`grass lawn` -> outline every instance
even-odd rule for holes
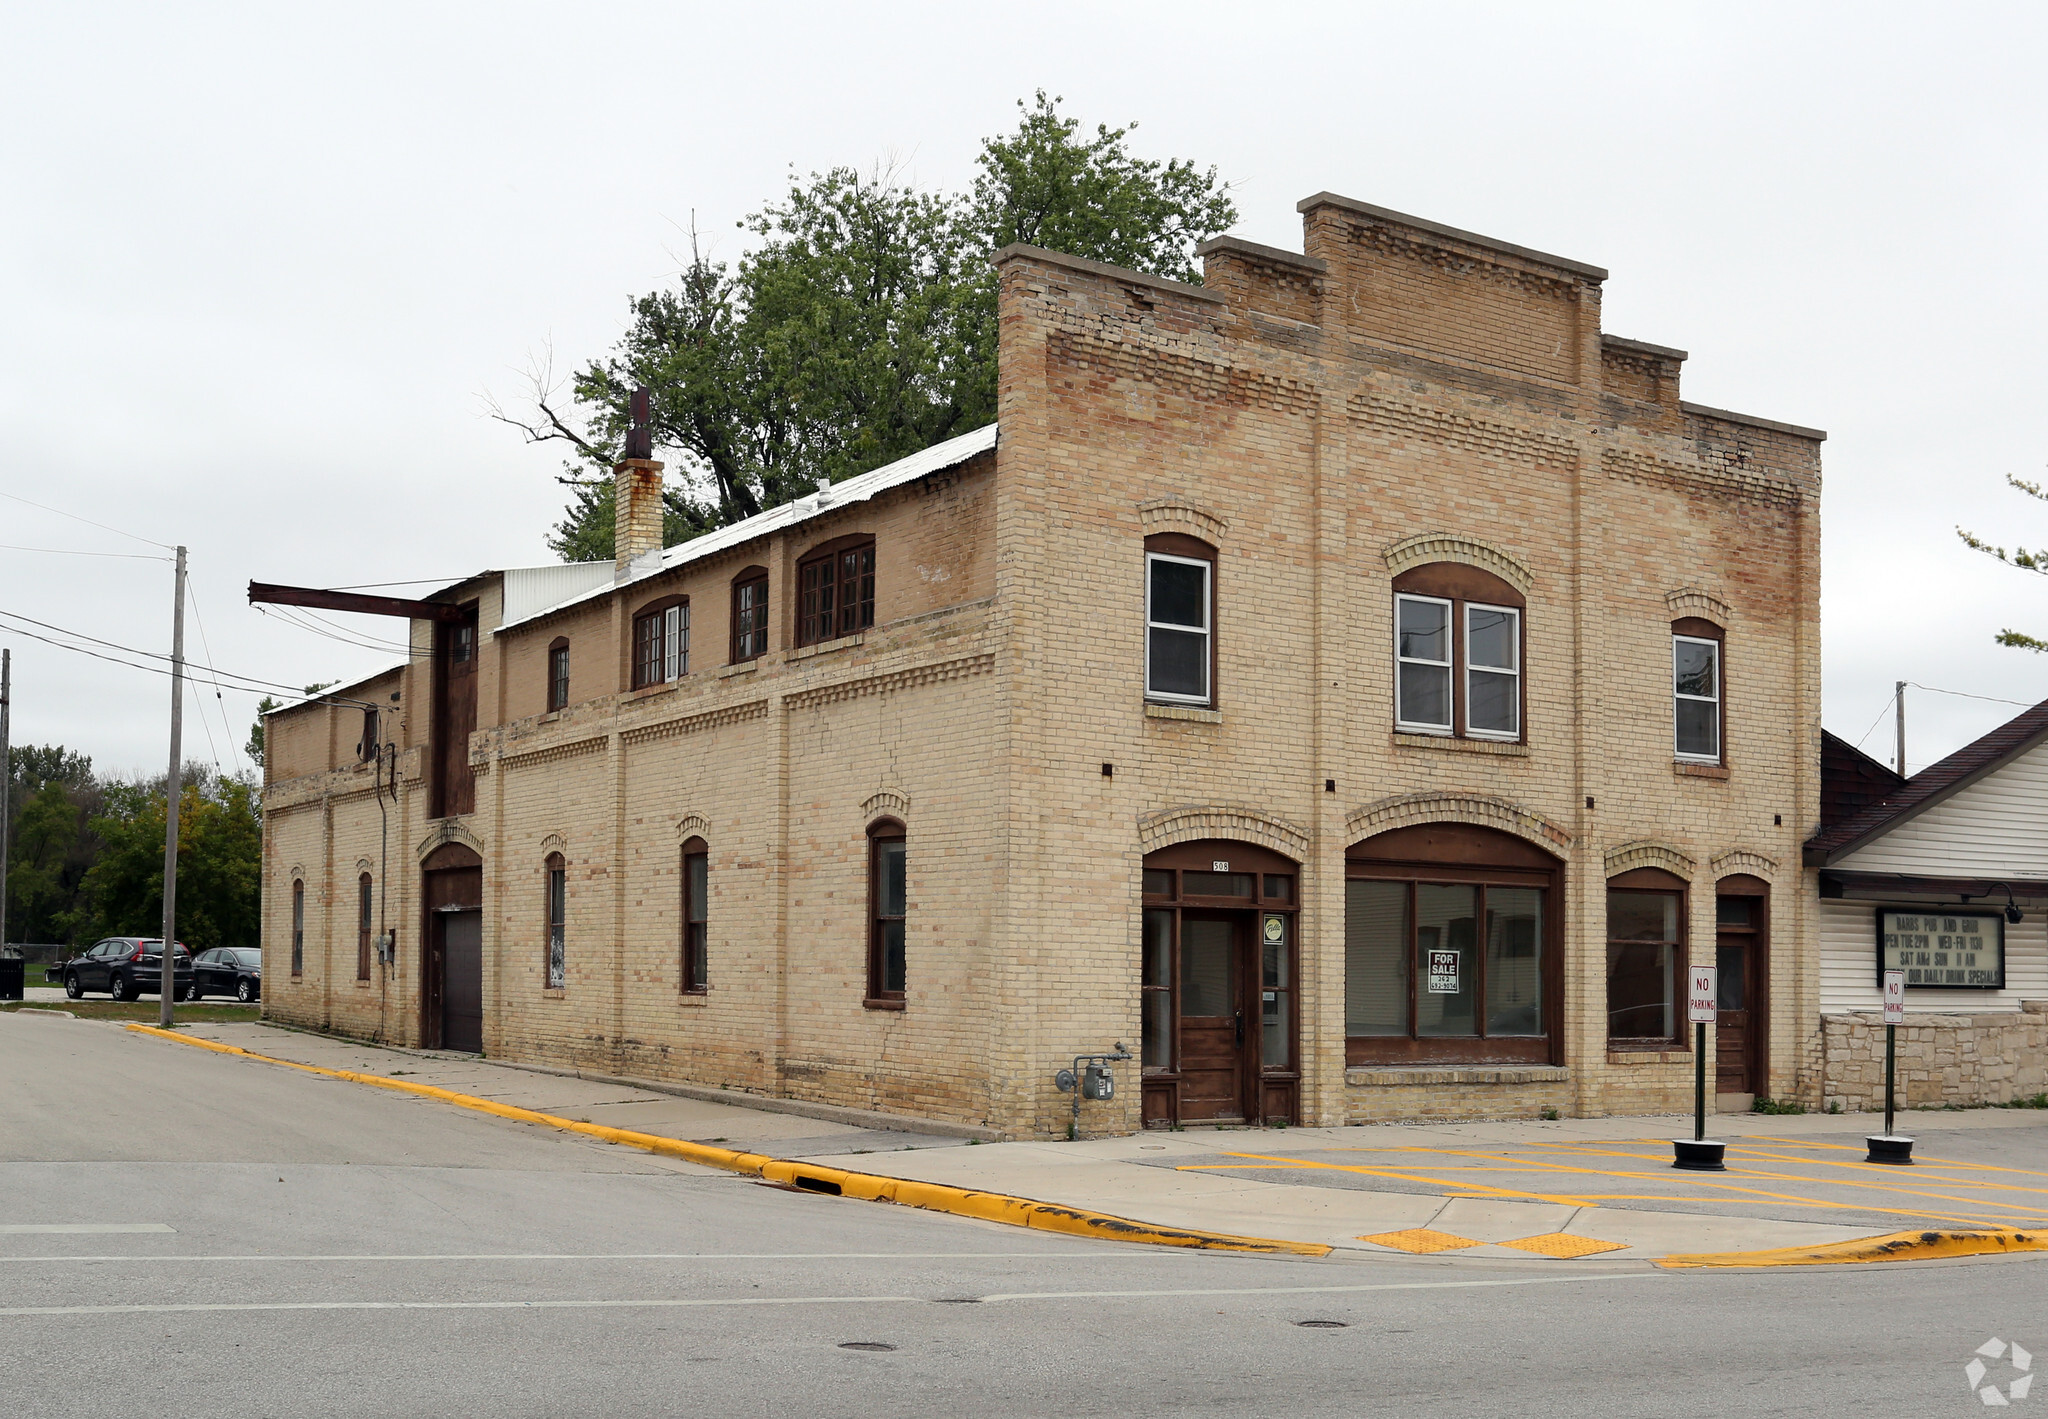
[[[81,999],[48,1004],[8,1002],[0,1005],[0,1012],[43,1009],[65,1011],[77,1018],[131,1021],[154,1024],[160,1017],[160,1006],[155,999],[127,1002],[114,1002],[110,1000]],[[178,1022],[220,1022],[253,1021],[258,1017],[259,1005],[205,1002],[198,1004],[176,1003],[175,1017]]]

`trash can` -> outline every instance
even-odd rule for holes
[[[25,974],[25,962],[18,958],[0,956],[0,1000],[17,1001],[24,999]]]

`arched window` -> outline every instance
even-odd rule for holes
[[[633,619],[632,687],[636,689],[675,681],[689,673],[690,607],[687,597],[669,596],[650,603],[636,612]],[[566,641],[564,647],[565,694],[566,690]]]
[[[546,704],[548,712],[559,711],[569,704],[569,643],[567,638],[558,637],[549,646],[547,660],[547,685]]]
[[[291,926],[291,956],[290,973],[294,978],[303,976],[305,907],[303,879],[294,879],[292,883]]]
[[[1643,867],[1608,878],[1606,908],[1608,1037],[1611,1045],[1649,1049],[1683,1047],[1685,1032],[1682,1007],[1687,967],[1687,881],[1663,869]]]
[[[358,954],[356,979],[367,982],[371,977],[372,933],[373,925],[373,882],[370,872],[361,872],[358,881]]]
[[[1672,622],[1674,722],[1674,755],[1678,761],[1714,765],[1722,764],[1725,716],[1724,675],[1725,631],[1716,622],[1689,616]]]
[[[1441,823],[1394,830],[1357,843],[1347,851],[1345,935],[1347,1059],[1353,1064],[1433,1061],[1552,1063],[1557,1027],[1560,862],[1521,838],[1477,825]]]
[[[1145,537],[1146,595],[1145,695],[1148,700],[1210,708],[1215,702],[1216,549],[1201,540],[1179,533],[1159,533]]]
[[[566,861],[560,853],[550,853],[545,860],[546,898],[546,931],[547,951],[545,965],[546,988],[564,989],[566,980]]]
[[[904,824],[884,818],[869,827],[869,931],[866,1003],[870,1008],[903,1008],[907,975],[907,842]]]
[[[680,990],[686,994],[700,994],[708,991],[708,846],[703,838],[693,836],[683,843],[681,849],[681,920],[682,924]]]
[[[745,568],[735,575],[732,583],[731,606],[731,662],[736,664],[760,658],[768,648],[769,581],[766,569],[758,565]]]
[[[798,562],[798,621],[796,642],[801,647],[855,634],[874,625],[875,599],[875,538],[867,533],[836,538],[811,550]]]
[[[1523,738],[1524,597],[1512,585],[1491,573],[1460,563],[1436,563],[1410,569],[1395,578],[1396,727],[1400,732],[1513,741]]]

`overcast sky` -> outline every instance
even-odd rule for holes
[[[1824,429],[1826,724],[1854,742],[1885,712],[1895,679],[2029,704],[2048,695],[2048,660],[1992,644],[2006,625],[2048,635],[2048,583],[1967,552],[1952,531],[1959,521],[2009,544],[2048,542],[2048,509],[2003,486],[2048,465],[2048,265],[2043,259],[2048,9],[2037,5],[1209,5],[845,6],[500,4],[13,6],[0,47],[0,490],[160,542],[189,544],[205,660],[287,686],[364,674],[392,658],[292,628],[245,605],[248,579],[348,586],[545,562],[560,459],[483,416],[482,393],[515,394],[530,359],[551,347],[562,370],[603,352],[620,333],[629,298],[671,280],[692,214],[728,260],[742,249],[733,225],[798,170],[895,158],[926,187],[967,184],[979,139],[1012,126],[1015,100],[1043,85],[1089,122],[1140,120],[1137,151],[1215,164],[1236,187],[1245,238],[1299,250],[1298,198],[1324,189],[1607,267],[1606,329],[1687,350],[1685,398]],[[162,770],[168,682],[0,631],[14,655],[14,742],[63,742],[113,771]],[[170,569],[155,561],[0,550],[0,608],[137,648],[168,650]],[[1911,691],[1909,763],[1921,767],[2014,713],[1995,702]],[[148,544],[0,498],[0,545],[149,555]],[[257,695],[206,690],[187,714],[187,753],[236,768]],[[389,638],[396,622],[336,616],[358,634]],[[1888,758],[1888,721],[1866,743]]]

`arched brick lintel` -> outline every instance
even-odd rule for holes
[[[1508,832],[1555,855],[1571,846],[1573,836],[1566,829],[1530,809],[1504,799],[1478,794],[1416,793],[1377,800],[1347,814],[1346,824],[1349,843],[1400,828],[1440,822],[1468,823]]]
[[[1250,808],[1226,805],[1184,806],[1147,815],[1139,818],[1139,845],[1142,852],[1149,853],[1174,844],[1202,839],[1235,839],[1266,847],[1299,862],[1306,860],[1311,844],[1309,832],[1295,825]]]

